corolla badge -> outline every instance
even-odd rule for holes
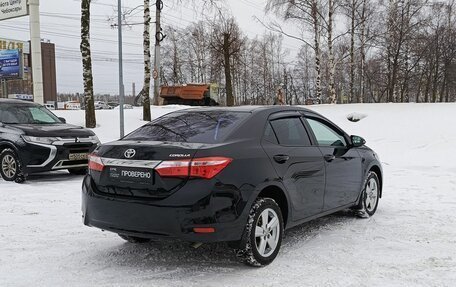
[[[169,157],[175,157],[180,158],[191,157],[191,154],[169,154]]]
[[[129,159],[134,157],[136,153],[137,152],[133,149],[127,149],[124,154],[125,158],[128,158]]]

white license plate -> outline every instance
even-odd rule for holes
[[[69,160],[75,161],[80,160],[87,160],[88,158],[88,153],[71,153],[73,154],[69,154]]]

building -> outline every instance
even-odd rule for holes
[[[21,77],[17,78],[0,79],[1,82],[0,87],[0,98],[6,98],[10,95],[15,94],[20,94],[33,95],[33,78],[31,64],[30,42],[17,40],[5,39],[0,39],[0,50],[8,50],[19,49],[22,53],[22,63],[23,69]],[[44,97],[44,102],[57,101],[56,67],[55,58],[55,44],[48,42],[41,42],[42,56],[43,81]]]

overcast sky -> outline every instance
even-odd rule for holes
[[[79,49],[80,35],[80,0],[41,0],[40,12],[41,16],[41,38],[47,39],[56,44],[56,63],[58,92],[82,92],[82,67]],[[117,0],[93,0],[92,6],[91,41],[93,61],[94,83],[94,93],[105,93],[118,94],[117,30],[111,28],[107,19],[116,13]],[[131,94],[131,86],[135,81],[137,93],[142,87],[143,76],[142,59],[142,26],[138,25],[124,30],[124,82],[126,94]],[[235,16],[243,32],[252,38],[265,32],[265,28],[258,22],[254,20],[254,16],[264,19],[264,7],[266,0],[225,0],[225,8]],[[175,27],[184,28],[193,22],[204,19],[200,10],[189,4],[175,6],[168,4],[171,0],[164,0],[165,5],[162,14],[162,25],[171,25]],[[5,38],[28,41],[29,37],[28,17],[23,17],[0,22],[0,38]],[[290,50],[290,54],[295,55],[300,45],[296,40],[287,39],[283,45],[286,49]],[[124,7],[132,8],[143,4],[143,0],[122,0]],[[138,9],[133,17],[129,18],[129,22],[142,22],[142,11]],[[156,9],[151,9],[154,17]]]

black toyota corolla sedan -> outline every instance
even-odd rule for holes
[[[192,242],[227,242],[236,249],[237,256],[245,263],[255,266],[266,265],[273,261],[279,252],[284,230],[310,220],[348,208],[355,210],[355,214],[367,217],[375,214],[382,189],[382,168],[376,153],[366,146],[362,137],[348,135],[333,123],[315,112],[303,108],[278,106],[270,107],[245,106],[233,108],[197,108],[173,112],[159,118],[129,134],[121,140],[102,145],[89,156],[89,173],[83,181],[82,211],[84,224],[117,233],[124,239],[131,242],[145,242],[155,239],[179,239]]]
[[[16,100],[0,99],[0,174],[4,180],[20,182],[24,181],[27,174],[55,170],[65,169],[74,174],[86,174],[88,162],[87,158],[100,142],[93,132],[87,129],[65,123],[64,118],[59,118],[43,106],[34,103]]]

